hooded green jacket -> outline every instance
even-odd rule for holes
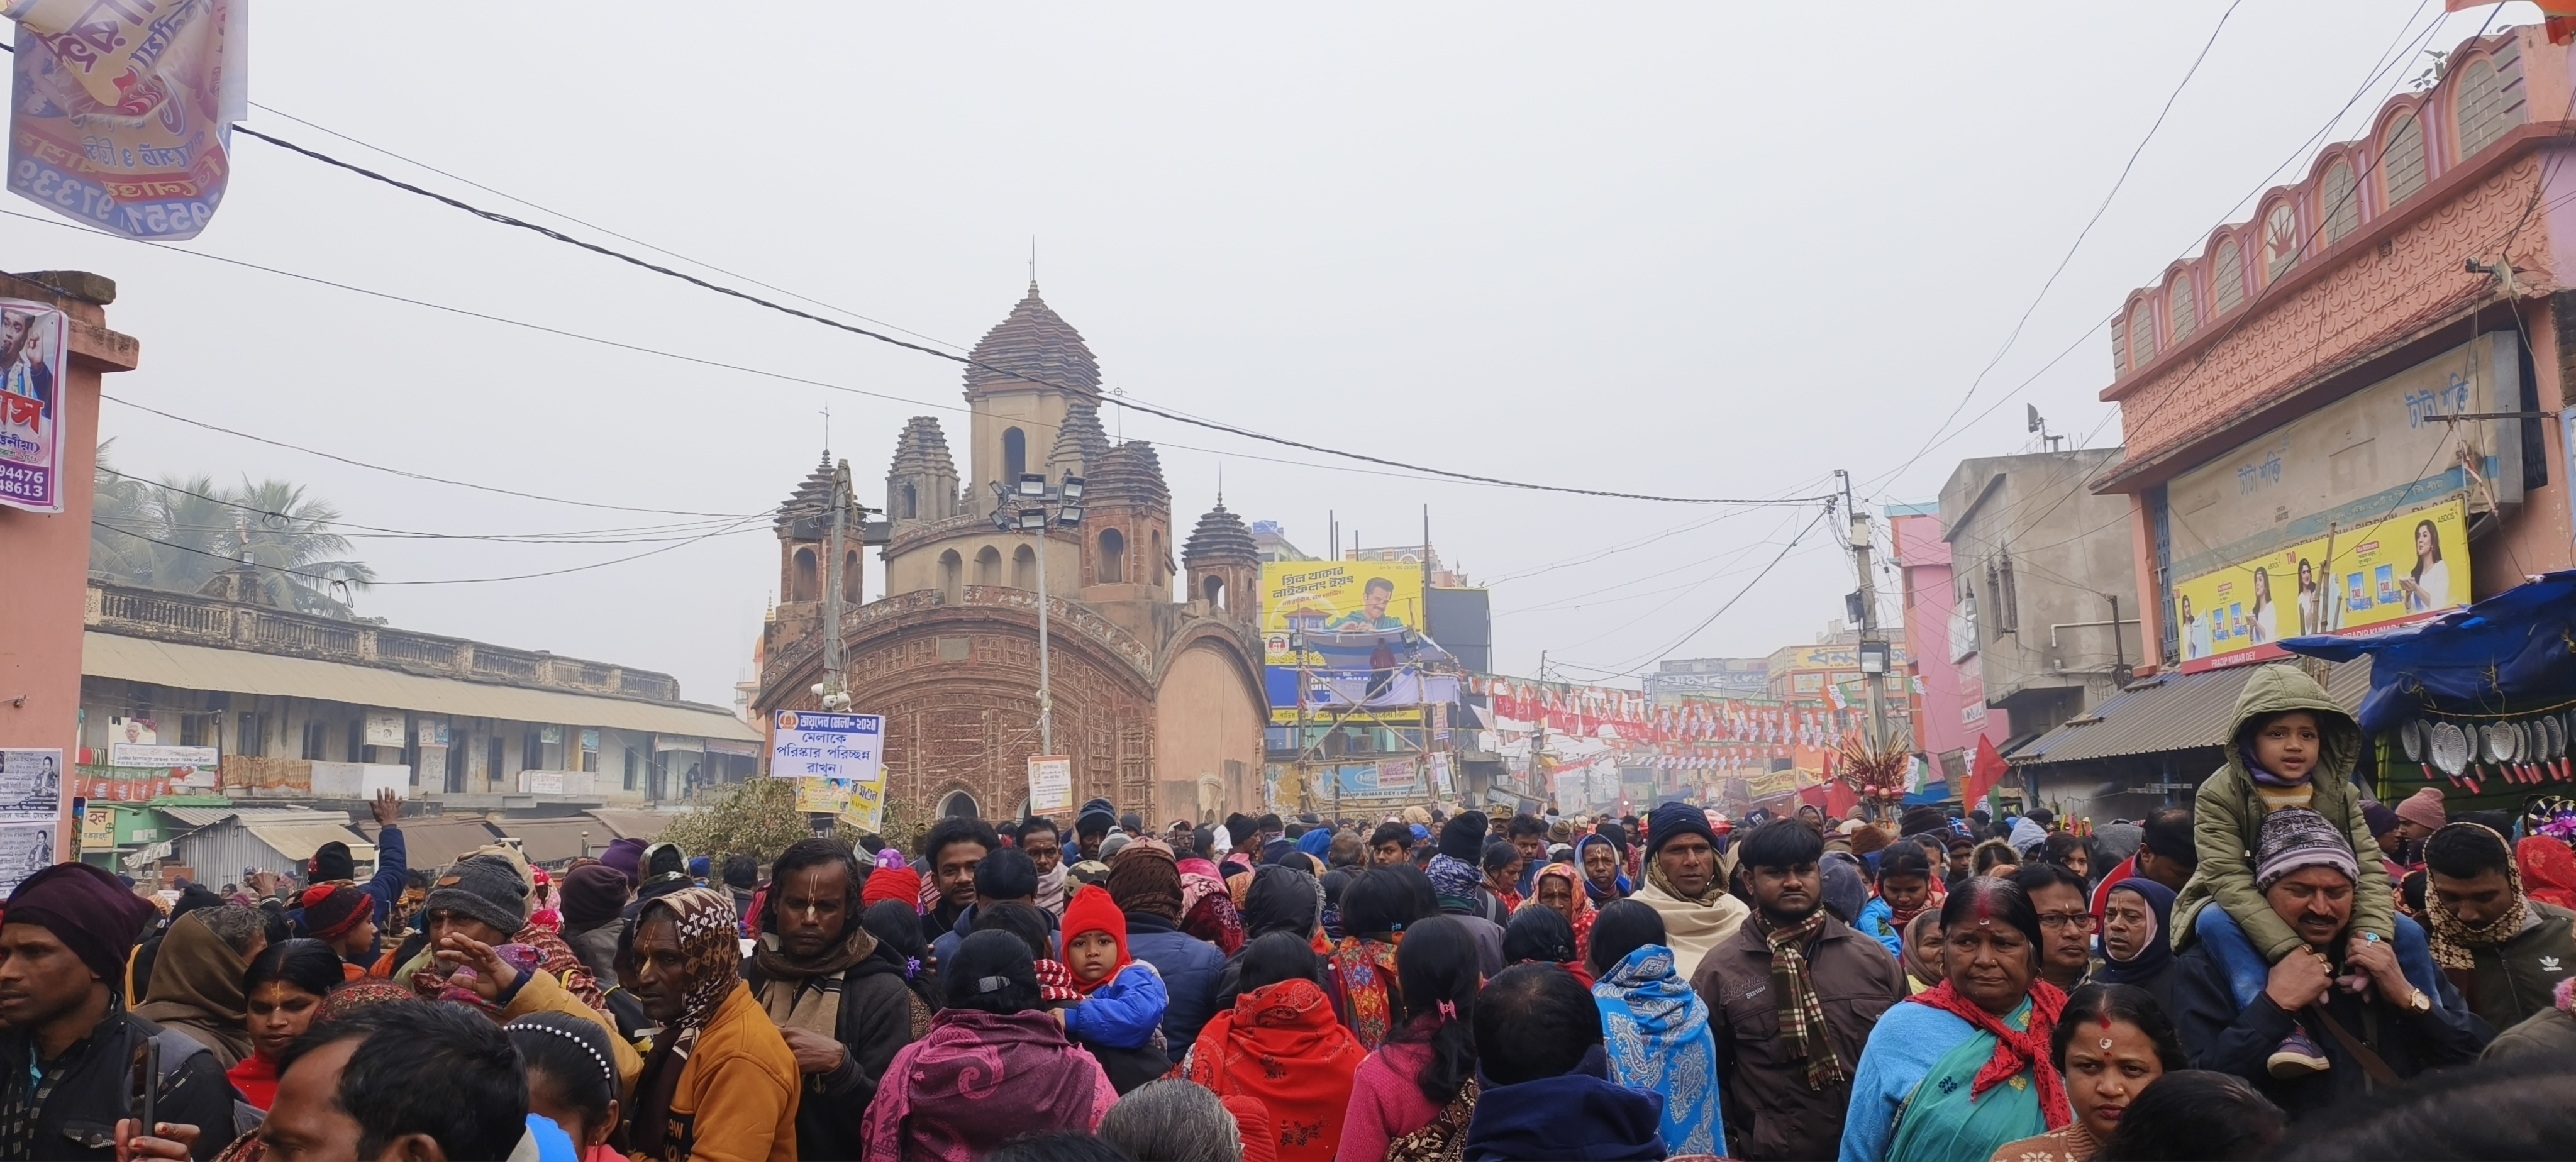
[[[2354,893],[2351,928],[2394,940],[2393,899],[2377,864],[2375,841],[2361,810],[2361,794],[2351,780],[2362,750],[2362,735],[2355,721],[2319,684],[2294,665],[2272,664],[2257,667],[2242,690],[2228,734],[2228,760],[2198,788],[2193,829],[2200,864],[2175,903],[2172,941],[2178,950],[2187,944],[2200,908],[2214,901],[2232,917],[2254,947],[2273,963],[2304,942],[2274,911],[2254,885],[2254,843],[2266,810],[2234,741],[2250,718],[2294,709],[2313,712],[2319,723],[2320,755],[2311,773],[2311,808],[2346,832],[2364,874]]]

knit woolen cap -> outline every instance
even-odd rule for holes
[[[1717,840],[1702,808],[1676,801],[1662,804],[1653,809],[1647,821],[1648,841],[1644,855],[1647,860],[1652,861],[1663,847],[1681,834],[1697,834],[1714,847]]]
[[[1181,916],[1182,889],[1174,858],[1168,849],[1156,842],[1143,841],[1129,844],[1110,864],[1106,887],[1122,911],[1129,914],[1150,913],[1177,922]]]
[[[306,932],[316,938],[326,940],[336,939],[351,930],[362,919],[372,916],[374,899],[363,890],[350,884],[324,884],[307,889],[300,898]]]
[[[92,865],[75,862],[50,865],[21,882],[0,912],[0,925],[14,922],[46,929],[95,975],[108,982],[112,992],[121,986],[126,962],[145,924],[157,915],[155,908],[121,886],[109,872]]]
[[[2399,804],[2393,811],[2399,819],[2436,831],[2448,823],[2442,792],[2429,786],[2420,789]]]
[[[1463,811],[1444,822],[1439,833],[1438,853],[1471,865],[1477,864],[1481,857],[1489,822],[1483,812]]]
[[[2322,815],[2308,808],[2286,808],[2267,815],[2259,825],[2255,882],[2258,891],[2265,891],[2285,877],[2306,867],[2332,867],[2357,884],[2360,880],[2358,863],[2347,837]]]
[[[588,928],[604,924],[618,916],[630,896],[630,881],[624,874],[602,863],[585,865],[565,874],[559,890],[563,917],[566,923]]]
[[[440,877],[422,905],[424,913],[446,912],[485,923],[504,933],[517,934],[527,923],[526,885],[510,862],[496,856],[474,856],[458,863]]]

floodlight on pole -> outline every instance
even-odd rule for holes
[[[1060,526],[1069,528],[1078,526],[1083,516],[1084,509],[1080,505],[1068,504],[1060,507],[1057,518],[1057,522]]]
[[[1068,472],[1063,478],[1059,491],[1062,499],[1068,503],[1079,501],[1084,494],[1085,480]]]
[[[1043,474],[1025,473],[1018,477],[1017,486],[1017,494],[1024,498],[1044,497],[1047,492],[1047,483]]]

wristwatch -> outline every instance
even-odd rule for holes
[[[2419,988],[2413,988],[2404,1006],[2410,1015],[2420,1016],[2429,1013],[2433,1007],[2432,998]]]

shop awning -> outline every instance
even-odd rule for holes
[[[644,810],[606,808],[590,810],[586,814],[604,824],[615,833],[612,837],[596,837],[596,846],[604,848],[609,840],[616,838],[637,838],[651,842],[678,817],[673,813]]]
[[[398,825],[405,843],[407,861],[410,867],[424,869],[442,868],[457,862],[478,849],[496,844],[499,837],[479,817],[442,817],[428,816],[402,820]],[[366,828],[371,836],[378,833],[369,823]]]
[[[2340,662],[2371,658],[2382,660],[2385,680],[2377,683],[2357,716],[2365,731],[2374,734],[2427,710],[2488,714],[2505,705],[2562,702],[2576,694],[2576,570],[2549,573],[2495,596],[2427,620],[2377,632],[2290,638],[2281,643],[2285,650]]]
[[[92,630],[83,635],[83,674],[172,688],[305,698],[353,705],[534,723],[571,725],[754,742],[764,737],[756,728],[715,707],[650,702],[427,676],[378,667],[127,637]]]
[[[2240,693],[2257,666],[2249,665],[2195,673],[2159,675],[2133,684],[2088,712],[2006,753],[2015,766],[2072,763],[2167,752],[2218,748],[2225,744]],[[2370,664],[2367,659],[2333,666],[2327,685],[2329,695],[2349,710],[2357,710],[2369,687]]]
[[[490,822],[506,834],[520,840],[522,852],[531,864],[554,864],[587,855],[597,855],[619,836],[605,823],[585,816],[577,818],[541,819],[497,819]],[[588,834],[588,852],[583,851],[585,830]]]

